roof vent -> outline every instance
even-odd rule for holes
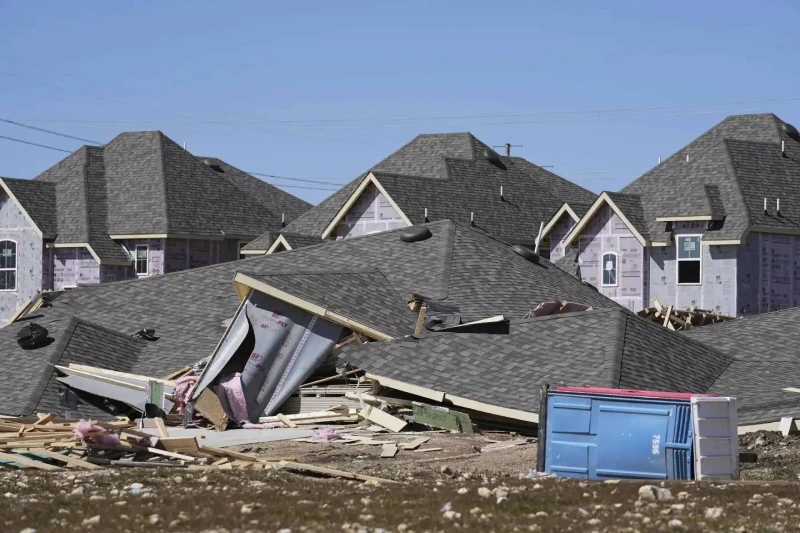
[[[24,349],[32,349],[46,344],[48,332],[48,330],[39,324],[34,323],[30,323],[19,330],[17,334],[17,343]]]
[[[498,153],[493,150],[489,149],[485,149],[483,153],[484,157],[491,163],[495,166],[501,168],[505,168],[502,162]]]
[[[402,230],[400,238],[403,242],[416,242],[425,240],[431,237],[432,233],[427,226],[411,226],[413,227],[408,227]]]
[[[153,341],[158,340],[159,337],[155,336],[155,329],[151,328],[145,328],[133,334],[132,337],[149,341]]]
[[[214,158],[204,158],[203,162],[214,170],[219,173],[224,173],[224,170],[222,168],[222,163],[220,159]]]
[[[539,262],[539,255],[533,250],[527,247],[517,244],[512,247],[513,251],[522,257],[533,263],[538,264]]]
[[[781,124],[781,130],[788,135],[792,139],[800,141],[800,132],[792,125],[785,122]]]

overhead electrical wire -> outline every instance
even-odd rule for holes
[[[6,140],[24,144],[33,146],[52,150],[67,153],[73,153],[69,150],[63,149],[46,145],[41,144],[27,141],[11,137],[0,135],[0,139],[4,139]]]
[[[102,143],[95,141],[58,132],[51,130],[30,125],[8,119],[4,118],[0,118],[0,122],[2,122],[21,127],[61,137],[97,145],[103,144]]]

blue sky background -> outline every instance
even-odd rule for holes
[[[772,112],[800,127],[800,3],[793,1],[592,1],[520,2],[428,1],[248,2],[190,1],[82,2],[0,0],[0,117],[104,143],[122,131],[159,129],[197,155],[216,155],[245,170],[295,178],[342,183],[350,180],[421,132],[470,131],[489,145],[522,144],[513,152],[595,191],[618,189],[732,112]],[[0,175],[31,178],[67,154],[0,139]],[[0,135],[72,150],[83,143],[0,122]],[[316,204],[331,191],[296,188],[333,186],[265,178]],[[776,101],[731,105],[708,105],[752,100]],[[600,113],[575,112],[626,109]]]

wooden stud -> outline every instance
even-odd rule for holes
[[[164,419],[160,417],[155,417],[154,419],[160,438],[169,438],[170,436],[165,424]]]
[[[290,420],[284,415],[282,413],[278,413],[276,416],[283,424],[290,428],[297,428],[297,424]]]

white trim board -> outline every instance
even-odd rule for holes
[[[650,244],[636,229],[623,213],[615,204],[611,198],[604,191],[595,201],[587,212],[565,238],[564,241],[565,246],[570,246],[581,233],[588,223],[597,213],[604,203],[610,206],[615,213],[631,232],[644,248]]]
[[[543,228],[541,236],[542,240],[546,238],[565,213],[569,215],[573,220],[576,223],[580,221],[580,217],[570,208],[567,202],[565,202]]]
[[[396,211],[401,218],[408,226],[412,226],[412,223],[380,183],[371,171],[356,189],[337,213],[321,235],[321,239],[327,239],[339,223],[367,188],[369,184],[374,184],[379,191]]]
[[[378,382],[382,385],[387,387],[442,403],[448,399],[455,406],[480,412],[531,423],[538,423],[539,418],[538,414],[520,410],[502,407],[448,394],[407,383],[390,378],[375,375],[370,373],[366,373],[365,377]]]
[[[393,337],[366,325],[297,297],[244,274],[237,272],[234,279],[240,299],[245,292],[239,289],[243,286],[261,292],[304,310],[308,312],[367,336],[375,340],[383,341],[392,339]]]
[[[291,251],[292,249],[290,245],[283,235],[279,235],[265,253],[267,255],[277,252],[278,245],[283,245],[286,251]]]

